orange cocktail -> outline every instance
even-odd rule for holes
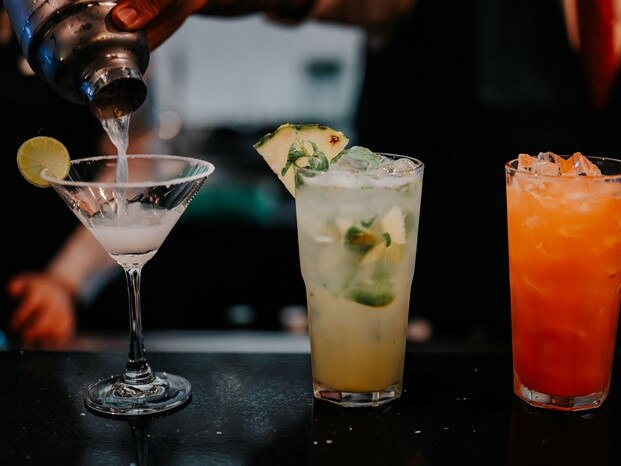
[[[514,390],[517,396],[534,406],[570,411],[599,407],[608,394],[615,342],[620,299],[621,277],[621,160],[585,156],[578,153],[567,159],[548,153],[541,153],[538,158],[522,155],[517,159],[506,164],[506,177],[514,375]]]

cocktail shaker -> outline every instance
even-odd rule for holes
[[[36,74],[48,82],[55,91],[68,100],[78,104],[89,105],[93,113],[100,118],[120,117],[136,110],[145,101],[147,90],[143,77],[149,61],[149,50],[144,32],[126,32],[114,27],[109,14],[116,1],[70,0],[4,0],[4,5],[28,63]]]

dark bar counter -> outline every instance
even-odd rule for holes
[[[150,365],[157,371],[168,371],[186,377],[193,384],[193,398],[187,405],[169,414],[134,419],[104,417],[87,410],[81,398],[85,384],[118,372],[124,367],[126,354],[119,352],[86,352],[0,351],[0,414],[0,465],[217,465],[479,465],[621,465],[621,378],[615,370],[610,395],[602,409],[570,414],[530,409],[512,394],[511,355],[507,352],[445,352],[408,351],[405,370],[404,393],[400,400],[379,408],[342,408],[312,399],[309,353],[217,353],[149,352]]]

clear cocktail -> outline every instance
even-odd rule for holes
[[[521,154],[522,169],[518,169],[518,159],[506,164],[506,172],[514,376],[514,391],[518,396],[534,406],[571,411],[599,407],[608,394],[614,350],[621,291],[621,161],[597,157],[585,158],[578,153],[565,161],[554,154],[544,153],[537,160]]]
[[[423,164],[415,159],[391,155],[383,156],[380,167],[361,165],[344,155],[325,172],[296,166],[296,182],[295,193],[301,269],[307,292],[307,297],[314,396],[346,406],[376,406],[397,398],[401,395],[411,285],[414,271],[423,174]]]
[[[40,176],[49,183],[83,224],[98,240],[125,272],[128,288],[130,330],[128,355],[125,368],[120,375],[113,375],[89,384],[84,394],[85,404],[94,411],[110,415],[133,416],[158,413],[176,408],[191,399],[191,383],[182,377],[168,372],[156,372],[151,369],[143,344],[140,289],[142,268],[156,253],[193,198],[215,168],[210,162],[195,158],[163,155],[128,155],[124,157],[106,156],[72,160],[67,175],[60,178],[48,176],[44,170]],[[127,170],[124,181],[118,181],[118,166],[126,163]]]

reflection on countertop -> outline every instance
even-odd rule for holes
[[[144,343],[147,353],[162,352],[231,353],[287,353],[310,354],[310,341],[307,332],[259,330],[206,330],[177,329],[173,330],[144,330]],[[477,342],[452,338],[433,338],[427,341],[418,343],[408,339],[407,350],[422,353],[448,353],[505,352],[509,350],[508,345],[483,341]],[[120,332],[98,332],[91,331],[80,333],[72,342],[62,347],[44,349],[52,351],[117,352],[124,352],[128,350],[128,334]]]
[[[144,331],[144,345],[148,352],[208,352],[231,353],[310,353],[309,339],[307,334],[298,334],[276,331],[233,331],[211,330],[175,330],[171,331]],[[127,334],[82,333],[70,344],[60,350],[65,351],[126,351],[128,347],[128,338]]]

